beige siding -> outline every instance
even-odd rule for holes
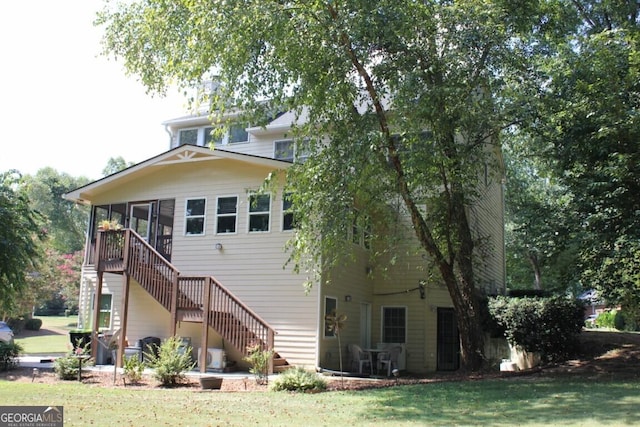
[[[476,283],[489,294],[503,293],[506,285],[505,269],[504,224],[504,211],[503,188],[499,179],[488,176],[486,184],[481,182],[481,191],[479,201],[470,211],[470,220],[476,242]]]
[[[340,362],[337,337],[325,337],[324,331],[325,297],[331,297],[336,299],[337,303],[336,314],[343,314],[347,316],[346,326],[340,335],[340,341],[342,353],[343,369],[349,370],[347,346],[352,343],[364,346],[360,336],[360,311],[363,303],[371,304],[373,300],[373,281],[367,276],[368,260],[368,253],[357,246],[353,245],[356,255],[354,262],[346,261],[344,265],[334,268],[330,274],[325,273],[323,277],[323,284],[320,290],[321,295],[318,320],[320,326],[319,349],[319,365],[324,368],[338,370]],[[346,296],[351,297],[348,302]],[[325,282],[330,279],[329,284]]]
[[[318,315],[318,290],[314,289],[307,295],[303,287],[304,277],[294,274],[290,268],[283,268],[288,256],[284,250],[285,243],[291,236],[291,232],[282,232],[281,193],[272,194],[270,232],[248,232],[248,191],[257,189],[271,170],[267,168],[230,160],[218,160],[159,167],[152,173],[117,189],[101,195],[94,203],[99,204],[127,201],[175,198],[175,212],[172,262],[183,275],[212,275],[271,325],[277,331],[275,349],[292,364],[313,366],[317,364],[316,354]],[[168,311],[153,306],[153,300],[145,302],[144,293],[135,291],[136,287],[132,286],[131,307],[137,308],[134,316],[130,310],[128,335],[136,339],[162,332],[168,333]],[[238,195],[238,212],[237,233],[216,235],[216,196]],[[184,217],[186,198],[206,197],[205,235],[199,236],[184,236]],[[162,319],[146,319],[147,312],[162,313]],[[150,321],[157,324],[157,332],[146,325]],[[199,333],[191,338],[199,346]],[[218,346],[213,336],[208,346]],[[222,244],[222,251],[215,248],[216,242]]]

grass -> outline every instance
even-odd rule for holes
[[[68,352],[70,343],[69,338],[68,331],[76,327],[77,323],[76,317],[54,316],[48,316],[44,317],[39,317],[43,322],[41,329],[39,332],[25,330],[15,337],[15,341],[23,346],[23,354],[52,354]],[[60,333],[50,330],[52,327],[65,333]]]
[[[528,378],[406,385],[374,390],[307,394],[264,392],[202,392],[191,389],[168,389],[140,390],[121,388],[104,388],[73,382],[51,384],[23,383],[0,381],[0,401],[5,405],[60,405],[64,407],[65,426],[160,425],[186,426],[221,425],[233,426],[256,425],[285,426],[355,425],[362,426],[384,425],[395,426],[427,425],[538,426],[558,425],[569,426],[623,426],[640,424],[640,383],[630,380],[594,382],[591,378],[566,378],[559,379],[542,379]]]

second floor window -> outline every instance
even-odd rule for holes
[[[249,232],[262,232],[269,231],[270,219],[270,194],[254,194],[249,196]]]
[[[185,235],[200,235],[204,234],[205,224],[205,217],[206,199],[202,198],[195,199],[186,199],[185,226]]]
[[[292,230],[295,228],[294,215],[292,210],[292,206],[291,193],[285,193],[283,197],[282,206],[282,230],[285,231]]]
[[[179,145],[183,145],[187,144],[192,145],[197,145],[198,141],[198,128],[194,129],[183,129],[179,131],[178,137],[179,141]]]
[[[246,130],[247,124],[234,124],[229,127],[228,139],[228,143],[248,142],[249,138]]]
[[[217,217],[217,233],[235,233],[237,224],[237,196],[227,196],[217,198],[217,209],[216,213]]]
[[[285,140],[280,140],[274,141],[274,158],[280,160],[292,162],[303,162],[308,158],[310,149],[309,148],[309,142],[306,140],[300,141],[296,141],[289,139]]]

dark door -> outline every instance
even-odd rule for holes
[[[460,349],[458,329],[455,313],[453,308],[437,308],[437,370],[442,371],[453,371],[459,369],[459,359]]]

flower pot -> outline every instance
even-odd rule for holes
[[[91,339],[92,331],[70,331],[69,333],[70,341],[72,345],[74,350],[79,349],[77,348],[90,350],[91,343]]]
[[[219,377],[209,376],[205,376],[207,377],[201,377],[199,378],[200,384],[202,389],[220,389],[221,387],[223,378]]]

